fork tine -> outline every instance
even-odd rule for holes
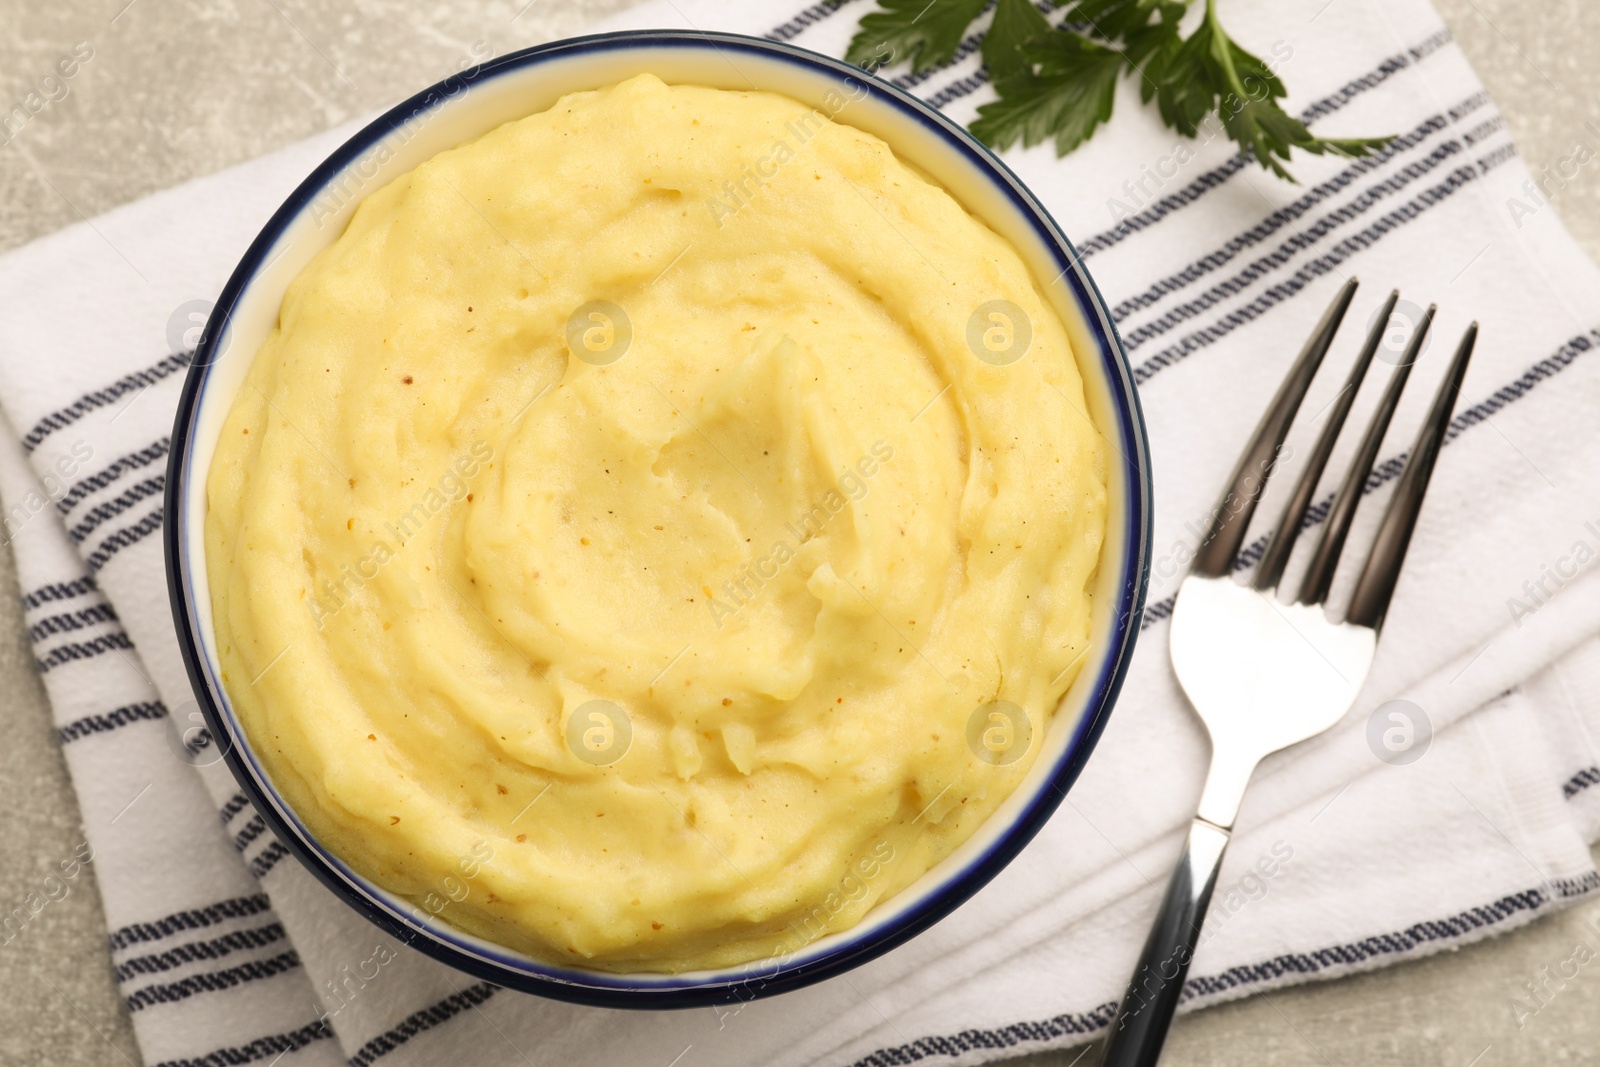
[[[1301,604],[1316,605],[1326,601],[1350,526],[1362,496],[1364,486],[1412,368],[1431,327],[1437,305],[1430,305],[1408,342],[1400,363],[1391,374],[1389,382],[1341,485],[1303,580],[1298,599]]]
[[[1464,334],[1432,404],[1375,538],[1374,544],[1356,584],[1345,622],[1380,629],[1399,575],[1440,448],[1444,442],[1459,392],[1478,334],[1478,323],[1473,321]]]
[[[1317,441],[1309,459],[1269,538],[1266,549],[1251,582],[1254,589],[1265,592],[1276,588],[1282,577],[1313,495],[1366,373],[1389,325],[1399,294],[1397,289],[1392,291],[1380,312],[1374,319],[1368,337],[1335,401],[1329,418]]]
[[[1217,578],[1229,574],[1278,453],[1307,390],[1353,298],[1358,282],[1351,277],[1340,289],[1283,382],[1249,442],[1211,516],[1206,535],[1191,562],[1191,573]]]

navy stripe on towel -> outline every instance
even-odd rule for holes
[[[167,710],[160,700],[127,705],[106,713],[86,716],[59,728],[57,732],[59,742],[65,744],[94,734],[108,732],[137,721],[153,721],[167,718]]]
[[[825,0],[801,11],[790,20],[774,28],[763,35],[767,39],[782,42],[791,40],[799,35],[807,28],[830,17],[848,4],[851,0]]]
[[[243,1046],[223,1048],[200,1057],[163,1061],[151,1067],[236,1067],[272,1058],[274,1062],[288,1053],[300,1050],[318,1040],[328,1039],[334,1036],[332,1029],[319,1021],[298,1030],[260,1038]]]
[[[1575,773],[1562,787],[1563,798],[1569,800],[1581,792],[1596,785],[1600,785],[1600,767],[1590,766]]]
[[[111,519],[135,506],[141,501],[152,496],[159,496],[165,488],[165,474],[158,474],[132,486],[117,496],[94,506],[86,514],[84,518],[70,527],[67,532],[74,545],[81,544],[92,532]]]
[[[258,856],[249,862],[249,868],[252,875],[258,879],[263,877],[275,867],[278,863],[289,855],[287,848],[279,841],[274,840]]]
[[[37,645],[47,637],[90,628],[97,628],[99,624],[119,624],[120,620],[110,603],[100,603],[75,612],[67,612],[43,618],[28,628],[28,638],[31,644]]]
[[[397,1026],[363,1045],[348,1061],[350,1067],[368,1067],[379,1058],[401,1046],[417,1035],[438,1026],[459,1014],[484,1003],[499,991],[499,987],[486,983],[479,983],[458,992],[431,1006],[410,1015]]]
[[[1183,999],[1247,987],[1293,974],[1307,975],[1342,966],[1350,966],[1385,956],[1401,956],[1433,942],[1449,941],[1547,906],[1554,899],[1540,887],[1521,892],[1442,920],[1419,923],[1397,932],[1369,938],[1357,943],[1327,948],[1312,953],[1284,955],[1257,965],[1235,967],[1220,975],[1192,978],[1185,984]],[[1022,1022],[994,1030],[969,1030],[950,1035],[922,1038],[906,1044],[881,1049],[855,1062],[852,1067],[897,1067],[933,1058],[948,1059],[973,1050],[1019,1048],[1028,1044],[1081,1035],[1087,1037],[1110,1025],[1117,1005],[1109,1002],[1084,1015],[1066,1014],[1035,1022]],[[1581,880],[1557,888],[1560,896],[1578,895],[1600,887],[1600,874],[1592,873]]]
[[[1218,282],[1192,300],[1172,308],[1163,315],[1124,334],[1130,353],[1225,300],[1237,295],[1318,244],[1338,228],[1362,216],[1465,149],[1460,141],[1452,137],[1426,156],[1361,189],[1356,196],[1291,235],[1232,276]],[[1276,212],[1224,247],[1122,304],[1112,314],[1119,322],[1138,308],[1152,306],[1164,296],[1185,289],[1232,260],[1237,253],[1270,235],[1277,229],[1320,201],[1325,185],[1288,207]],[[1407,214],[1406,222],[1444,199],[1425,193],[1391,214]],[[1341,173],[1331,184],[1341,189],[1357,176],[1373,168],[1369,159]],[[1444,117],[1439,114],[1426,122],[1429,133],[1443,127]],[[1467,175],[1462,181],[1480,176],[1471,164],[1461,168]],[[1426,132],[1411,143],[1427,138]]]
[[[1487,160],[1458,168],[1443,182],[1425,191],[1364,229],[1342,240],[1327,253],[1312,260],[1253,300],[1236,308],[1211,324],[1187,334],[1181,341],[1162,350],[1135,367],[1133,376],[1136,384],[1143,385],[1160,373],[1215,343],[1274,307],[1298,294],[1316,279],[1334,270],[1357,253],[1369,249],[1415,220],[1486,173]]]
[[[68,582],[48,584],[22,596],[23,607],[29,611],[36,610],[45,604],[79,598],[97,590],[97,586],[92,578],[85,576]]]
[[[1313,975],[1343,966],[1356,966],[1382,957],[1403,955],[1431,943],[1451,940],[1498,924],[1520,913],[1535,911],[1556,899],[1543,889],[1531,889],[1441,920],[1422,922],[1397,932],[1375,936],[1355,943],[1303,953],[1285,955],[1257,964],[1232,968],[1219,975],[1188,980],[1182,995],[1184,1001],[1200,995],[1211,995],[1295,975]],[[1600,887],[1600,874],[1593,872],[1581,881],[1552,883],[1558,897],[1571,898]]]
[[[1085,259],[1097,252],[1106,250],[1130,236],[1153,225],[1172,213],[1190,205],[1243,169],[1250,161],[1238,154],[1211,171],[1203,173],[1186,186],[1158,200],[1112,227],[1077,244],[1080,253]],[[1436,52],[1452,40],[1448,30],[1440,30],[1417,45],[1380,63],[1376,69],[1353,80],[1337,92],[1312,104],[1299,114],[1301,121],[1308,123],[1340,109],[1353,99]]]
[[[1107,1002],[1084,1014],[1065,1013],[1045,1020],[1019,1022],[994,1030],[968,1030],[949,1035],[920,1038],[910,1043],[880,1050],[857,1061],[852,1067],[897,1067],[927,1059],[950,1059],[974,1050],[1023,1049],[1029,1044],[1080,1036],[1086,1037],[1108,1027],[1114,1019],[1117,1002]]]
[[[117,630],[80,642],[75,641],[56,646],[35,658],[36,667],[42,675],[57,667],[70,663],[91,659],[112,651],[132,651],[133,644],[124,631]]]
[[[251,982],[264,980],[300,967],[300,959],[294,949],[266,960],[247,962],[224,970],[194,975],[175,982],[144,987],[129,994],[123,1000],[129,1012],[136,1012],[155,1005],[177,1002],[203,993],[216,992],[236,988]]]
[[[248,806],[250,802],[242,793],[236,793],[227,801],[219,811],[221,822],[225,825]]]
[[[268,831],[262,817],[258,814],[251,818],[234,838],[233,843],[236,850],[242,853],[250,844]]]
[[[1397,138],[1378,153],[1360,160],[1313,188],[1293,202],[1275,210],[1249,229],[1232,238],[1219,248],[1197,259],[1177,272],[1154,283],[1138,294],[1120,302],[1111,311],[1113,319],[1119,323],[1137,311],[1155,304],[1164,296],[1187,287],[1235,258],[1241,252],[1263,241],[1316,206],[1348,188],[1356,178],[1385,164],[1449,126],[1446,116],[1441,112],[1421,122],[1410,132]],[[1461,145],[1453,140],[1437,148],[1431,158],[1461,152]]]
[[[228,899],[202,908],[178,912],[152,922],[134,924],[120,928],[109,935],[109,942],[112,952],[124,949],[134,944],[156,941],[184,932],[201,929],[234,919],[270,912],[270,904],[265,894],[256,894],[251,896]]]
[[[193,353],[170,354],[148,368],[134,372],[101,389],[85,394],[70,404],[46,416],[23,436],[24,451],[30,453],[50,435],[74,423],[93,411],[116,402],[125,396],[142,391],[189,366]]]
[[[167,455],[170,448],[170,437],[163,436],[145,447],[118,458],[106,467],[75,482],[55,505],[63,517],[90,495],[103,489],[127,474],[159,462]]]
[[[199,961],[214,961],[235,953],[262,948],[285,939],[287,935],[281,924],[274,922],[264,926],[229,933],[214,939],[183,944],[163,952],[130,958],[115,967],[115,977],[119,983],[124,983],[137,976],[161,973]]]
[[[162,508],[158,503],[156,508],[132,525],[119,530],[102,541],[99,546],[85,557],[85,565],[91,575],[98,573],[120,551],[135,544],[161,529],[163,521]]]

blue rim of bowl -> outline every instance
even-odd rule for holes
[[[801,987],[847,971],[900,945],[946,916],[998,874],[1041,829],[1074,783],[1102,733],[1125,678],[1142,617],[1151,564],[1151,470],[1142,411],[1124,347],[1098,289],[1074,248],[1044,207],[1003,162],[959,125],[900,88],[845,62],[786,43],[742,35],[702,31],[640,30],[577,37],[517,51],[441,81],[381,115],[334,152],[301,183],[256,237],[219,296],[185,379],[174,427],[164,503],[164,549],[169,595],[183,660],[213,743],[219,744],[244,794],[290,853],[345,903],[403,942],[459,970],[501,986],[571,1002],[614,1008],[679,1008],[748,1001]],[[1117,417],[1125,485],[1123,576],[1108,652],[1082,718],[1045,782],[1008,827],[982,852],[893,921],[854,939],[848,935],[801,962],[758,961],[739,971],[618,974],[545,964],[467,936],[446,923],[415,921],[313,837],[269,783],[236,719],[213,698],[222,683],[204,656],[188,575],[192,563],[181,536],[198,404],[233,310],[285,230],[337,176],[415,114],[473,84],[553,59],[638,46],[727,49],[787,61],[833,77],[853,79],[924,126],[988,175],[1029,221],[1055,257],[1100,351]]]

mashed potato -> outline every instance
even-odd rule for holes
[[[297,277],[230,413],[208,478],[207,559],[226,689],[273,781],[319,839],[357,869],[431,916],[544,959],[609,970],[681,971],[782,954],[855,923],[966,840],[1028,771],[1055,706],[1086,658],[1092,593],[1106,522],[1104,440],[1089,420],[1069,338],[1013,248],[849,120],[849,97],[816,111],[782,96],[671,85],[645,76],[579,95],[440,155],[368,196],[341,237]]]

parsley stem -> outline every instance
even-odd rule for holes
[[[1218,63],[1222,70],[1227,84],[1242,102],[1246,95],[1246,91],[1238,75],[1232,56],[1231,40],[1223,29],[1216,12],[1215,0],[1206,0],[1206,10],[1205,19],[1213,35],[1213,46]]]

